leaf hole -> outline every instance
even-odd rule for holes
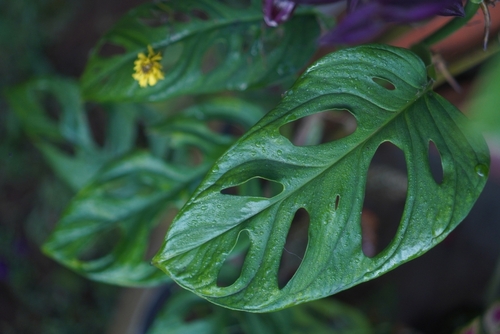
[[[242,271],[244,262],[247,254],[250,247],[250,238],[246,230],[242,230],[239,234],[236,242],[233,248],[221,267],[217,279],[217,287],[227,287],[235,283],[237,279],[241,276]]]
[[[188,312],[184,315],[183,320],[185,323],[189,323],[194,322],[198,320],[204,319],[208,317],[214,313],[213,308],[210,303],[208,303],[204,301],[200,301],[200,302],[194,304],[189,308]]]
[[[282,290],[295,274],[303,260],[306,250],[308,242],[308,231],[310,223],[310,217],[308,211],[303,208],[296,211],[291,223],[283,250],[278,271],[278,287]]]
[[[97,104],[90,104],[88,110],[88,115],[89,125],[92,135],[92,137],[97,145],[101,148],[105,146],[106,136],[106,131],[109,121],[109,115],[104,108]]]
[[[191,21],[191,16],[184,12],[180,11],[176,11],[172,13],[171,17],[174,22],[179,23],[187,23]]]
[[[250,8],[252,1],[253,0],[221,0],[222,3],[229,7],[240,10]]]
[[[221,190],[221,194],[227,195],[256,197],[271,198],[276,196],[280,194],[284,189],[281,183],[263,178],[257,176],[237,185],[231,187],[225,188]]]
[[[338,140],[348,136],[356,131],[357,123],[355,117],[347,110],[327,110],[303,117],[283,125],[279,130],[281,135],[287,138],[294,146],[311,146]]]
[[[390,244],[394,238],[398,230],[402,217],[407,196],[408,180],[407,169],[404,152],[396,146],[388,141],[379,146],[371,162],[368,170],[363,210],[361,217],[362,241],[362,250],[366,257],[375,257],[386,249]]]
[[[69,124],[62,104],[56,95],[50,92],[44,91],[36,91],[36,98],[42,107],[42,117],[46,115],[46,120],[56,125],[60,129],[75,126],[73,122]],[[55,140],[51,143],[61,151],[71,156],[75,155],[74,141],[72,141],[73,137],[68,138],[68,131],[60,131],[65,140]],[[37,133],[37,135],[41,135],[50,139],[57,139],[59,130],[54,132],[45,130],[43,133]]]
[[[47,115],[50,120],[54,121],[54,123],[58,123],[62,118],[63,110],[62,106],[58,98],[54,94],[43,91],[37,91],[37,99],[43,107],[44,114]]]
[[[336,210],[338,209],[340,201],[340,195],[337,195],[335,199],[335,203],[334,208]]]
[[[395,85],[393,83],[386,79],[378,77],[372,77],[372,81],[379,85],[380,86],[388,90],[392,90],[391,91],[396,89]]]
[[[164,236],[165,236],[170,225],[178,211],[178,210],[173,208],[167,211],[160,219],[158,224],[150,231],[146,250],[144,254],[144,261],[150,262],[154,256],[160,249],[164,240]]]
[[[121,55],[126,53],[126,51],[125,47],[113,43],[107,42],[106,42],[99,48],[98,55],[98,56],[104,58],[108,58],[114,56]]]
[[[218,41],[208,48],[204,54],[201,61],[201,72],[205,75],[213,71],[221,65],[228,51],[225,41]]]
[[[215,119],[207,122],[207,126],[214,132],[232,136],[235,137],[241,137],[245,132],[245,130],[243,126],[234,122],[230,122],[222,120],[215,120]]]
[[[100,259],[106,256],[111,253],[122,237],[122,233],[118,226],[114,226],[113,228],[108,229],[99,231],[93,234],[88,238],[91,240],[85,240],[76,257],[79,261],[88,262]]]
[[[443,181],[444,175],[441,156],[439,151],[437,147],[433,141],[431,141],[433,140],[429,141],[428,153],[428,157],[431,174],[432,174],[433,178],[437,184],[441,184]]]
[[[174,164],[179,165],[183,165],[187,167],[194,167],[198,166],[202,164],[204,160],[204,155],[203,151],[199,148],[195,146],[189,145],[180,145],[180,147],[173,149],[169,150],[166,156],[166,160]]]
[[[162,9],[159,8],[151,10],[144,16],[138,18],[137,20],[143,24],[150,27],[155,28],[166,25],[171,19],[170,17],[171,15],[172,9],[163,4]]]
[[[203,21],[207,21],[210,18],[206,11],[205,11],[198,9],[192,9],[190,12],[190,14],[194,17],[199,19]]]
[[[181,58],[184,50],[184,43],[180,42],[172,44],[167,47],[161,51],[162,58],[160,64],[161,62],[162,70],[167,76],[171,71],[177,64]]]

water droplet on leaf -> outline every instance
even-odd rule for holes
[[[484,177],[488,175],[489,171],[489,167],[487,165],[483,164],[479,164],[475,166],[475,170],[477,174],[481,177]]]

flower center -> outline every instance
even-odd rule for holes
[[[147,64],[145,64],[141,66],[142,72],[144,73],[148,73],[152,68],[153,67],[151,63]]]

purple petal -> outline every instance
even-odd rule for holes
[[[380,19],[380,15],[383,9],[378,3],[368,3],[357,10],[347,15],[333,30],[329,32],[320,39],[320,44],[358,44],[368,41],[383,31],[386,25],[384,21]]]
[[[450,4],[440,11],[438,15],[445,16],[451,16],[464,17],[465,13],[463,5],[461,0],[455,0]]]
[[[437,15],[442,7],[439,5],[433,4],[429,4],[424,6],[418,6],[414,5],[410,6],[385,6],[382,14],[383,18],[386,22],[396,22],[400,23],[411,22],[415,22],[430,18]]]
[[[459,5],[462,6],[460,0],[443,0],[439,1],[433,0],[423,0],[413,1],[410,3],[406,0],[377,0],[384,8],[384,18],[389,22],[414,22],[430,18],[437,15],[442,15],[447,12],[457,12],[460,16],[460,10]],[[462,8],[462,14],[463,12],[463,6]]]
[[[294,2],[287,0],[263,0],[263,5],[264,21],[268,26],[275,27],[289,19],[293,12],[296,6]]]

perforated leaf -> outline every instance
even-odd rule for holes
[[[112,30],[108,32],[96,46],[81,80],[83,93],[87,99],[101,101],[157,101],[184,94],[196,94],[230,90],[243,90],[249,87],[262,86],[296,74],[306,63],[315,50],[316,40],[320,32],[316,15],[310,11],[297,12],[293,19],[279,28],[268,28],[263,23],[260,1],[241,2],[235,7],[224,1],[204,0],[185,0],[181,1],[166,1],[142,5],[131,11],[120,20]],[[143,88],[132,77],[135,60],[140,52],[147,54],[147,45],[152,46],[156,52],[161,52],[164,78],[155,85]]]
[[[134,145],[136,133],[135,124],[136,111],[131,105],[107,106],[106,111],[109,116],[104,136],[104,142],[101,147],[93,137],[78,85],[74,80],[60,77],[45,77],[33,79],[8,91],[7,96],[10,105],[20,120],[24,129],[35,145],[40,149],[48,163],[58,176],[63,180],[75,191],[79,190],[83,185],[87,183],[104,164],[129,151]]]
[[[153,156],[150,152],[140,151],[115,160],[97,173],[91,182],[78,191],[77,195],[72,199],[43,248],[45,253],[70,268],[89,278],[108,283],[126,286],[145,286],[161,284],[170,278],[150,264],[151,257],[157,250],[161,243],[154,243],[155,235],[163,234],[169,222],[164,216],[167,209],[182,205],[220,154],[235,140],[235,136],[217,134],[209,129],[206,121],[218,119],[230,109],[233,121],[246,128],[255,123],[262,114],[259,108],[249,103],[233,98],[218,98],[191,107],[183,114],[169,118],[165,125],[158,125],[150,131],[168,141],[163,151],[157,151],[159,156]],[[189,151],[190,146],[199,149],[200,161],[196,164],[190,166],[194,153]]]
[[[488,150],[481,136],[468,128],[465,117],[450,103],[431,91],[424,64],[416,55],[407,50],[387,46],[370,45],[344,50],[328,55],[311,66],[288,91],[280,104],[269,113],[221,157],[173,222],[161,251],[154,257],[154,263],[181,285],[213,302],[230,308],[258,312],[275,310],[303,302],[327,296],[378,276],[422,254],[444,239],[468,213],[485,184],[489,163]],[[383,251],[371,258],[363,254],[360,220],[368,167],[377,149],[383,142],[391,142],[404,152],[408,177],[408,192],[404,210],[396,235]],[[353,133],[343,138],[315,146],[295,146],[279,132],[286,123],[327,110],[348,110],[356,118],[357,128]],[[301,207],[307,211],[310,219],[307,248],[299,269],[281,290],[278,283],[278,269],[292,218]],[[232,285],[223,288],[216,285],[219,272],[240,233],[247,233],[251,243],[239,277]],[[224,193],[224,189],[243,183],[253,178],[266,179],[282,185],[282,190],[270,198]],[[444,177],[441,183],[435,182],[429,166],[428,151],[431,140],[436,146],[441,156]]]

